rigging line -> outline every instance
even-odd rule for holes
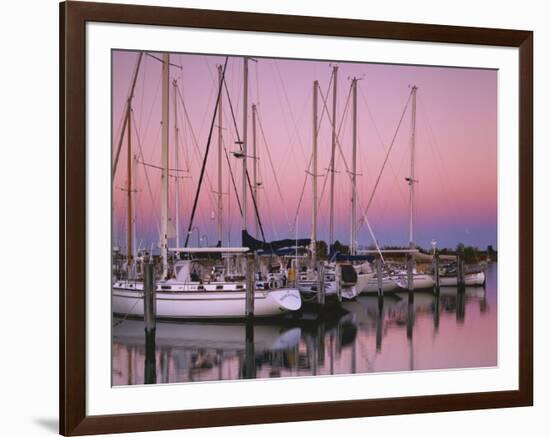
[[[326,171],[324,176],[323,185],[320,196],[318,200],[318,205],[317,203],[318,210],[321,209],[321,208],[323,197],[328,179],[329,172],[327,171]],[[319,133],[325,113],[326,112],[328,116],[328,111],[325,111],[326,107],[326,104],[325,106],[321,112],[319,123],[317,127],[317,132]],[[330,80],[327,89],[326,94],[328,95],[330,92],[333,82],[334,75],[331,72]],[[323,94],[321,89],[319,87],[319,93]]]
[[[155,223],[156,223],[159,236],[159,242],[160,240],[161,232],[160,223],[160,219],[157,214],[157,210],[154,206],[155,206],[155,198],[153,194],[148,174],[147,169],[144,169],[145,176],[148,189],[150,197],[151,197],[151,201],[153,205],[153,213],[155,217]],[[142,160],[144,160],[144,156],[142,147],[140,134],[136,127],[137,123],[135,122],[135,118],[132,110],[131,115],[134,122],[132,123],[134,128],[137,140],[140,155]]]
[[[385,264],[385,261],[382,253],[380,249],[379,245],[372,228],[368,220],[366,212],[364,212],[363,217],[363,219],[367,226],[370,235],[372,239],[376,249],[378,252],[383,264]]]
[[[396,138],[402,123],[412,96],[412,89],[408,98],[402,113],[395,132],[391,142],[377,178],[370,197],[366,207],[364,210],[364,215],[366,215],[371,205],[378,186],[385,166],[388,161],[391,151],[395,143]],[[358,226],[358,230],[361,228],[362,222]]]
[[[207,60],[206,57],[202,57],[207,70],[210,76],[210,80],[211,80],[213,86],[216,86],[218,81],[217,79],[217,75],[211,71],[211,66]],[[226,122],[228,118],[226,112],[227,110],[224,106],[222,109],[222,113],[223,121]],[[218,65],[220,64],[215,64]]]
[[[228,152],[225,143],[225,138],[222,138],[222,143],[227,163],[232,184],[234,189],[237,202],[239,209],[241,217],[243,214],[241,203],[238,194],[238,192],[235,180],[230,161]]]
[[[144,129],[140,121],[140,133],[146,138],[149,131],[149,127],[152,119],[152,117],[159,94],[160,87],[162,82],[162,78],[159,76],[153,99],[153,101],[150,106],[150,109],[149,114],[147,118],[147,121]]]
[[[308,173],[306,171],[306,173],[302,187],[296,211],[293,222],[294,226],[296,226],[300,209],[303,198],[305,192],[305,188],[307,184],[308,177]],[[310,160],[308,167],[308,171],[309,170],[313,157],[311,155]]]
[[[305,190],[305,186],[307,185],[308,173],[310,169],[313,157],[310,153],[310,158],[306,170],[306,174],[297,206],[296,212],[294,216],[294,221],[290,223],[285,207],[285,216],[291,233],[295,226],[299,213],[301,204]],[[257,109],[258,118],[260,129],[268,154],[271,166],[277,186],[282,203],[284,204],[282,193],[274,167],[272,159],[263,128],[259,111]],[[330,91],[333,81],[333,74],[331,74],[330,80],[328,86],[327,95]],[[323,110],[318,124],[317,131],[320,129],[324,114]],[[327,179],[325,176],[325,185]]]
[[[143,57],[143,52],[140,52],[137,60],[133,79],[131,85],[129,94],[126,102],[125,109],[127,110],[131,105],[132,100],[134,96],[134,92],[137,79],[141,62]],[[114,180],[115,177],[123,141],[124,137],[124,133],[126,126],[128,122],[127,116],[124,120],[120,135],[112,171],[112,179]]]
[[[351,87],[347,97],[345,109],[342,115],[336,137],[336,143],[338,144],[340,153],[343,158],[343,155],[339,140],[340,133],[344,122],[345,117],[349,108],[349,101],[351,94]],[[327,103],[323,93],[321,89],[319,89],[323,103],[323,107],[322,116],[326,111],[329,122],[332,123],[332,120],[328,111]],[[319,201],[319,207],[324,195],[327,182],[328,176],[331,172],[329,168],[328,168],[324,178],[323,185],[320,196]],[[344,163],[349,176],[349,172],[347,169],[347,164],[344,157]]]
[[[385,153],[387,152],[382,138],[369,104],[361,88],[359,88],[359,91],[367,109],[367,112],[373,124],[376,135],[378,138],[383,151]],[[391,161],[389,161],[388,164],[391,170],[396,181],[400,181],[399,180],[398,176]],[[397,185],[401,196],[404,201],[406,201],[406,197],[402,190],[401,186],[402,185],[398,183]]]
[[[135,161],[139,164],[141,164],[148,167],[151,167],[156,169],[163,170],[163,167],[152,164],[142,161]],[[189,170],[187,169],[177,169],[171,168],[173,169],[168,169],[169,172],[180,172],[189,173]],[[183,178],[183,176],[179,176],[182,178]]]
[[[145,52],[146,55],[162,63],[164,63],[164,60],[148,52]],[[178,68],[183,71],[183,67],[180,65],[169,62],[168,65],[173,67]]]
[[[241,142],[238,128],[231,98],[225,80],[222,79],[222,82],[225,87],[226,92],[231,112],[233,122],[235,131],[237,138],[237,143],[239,143],[239,148],[242,153],[242,142]],[[265,236],[262,223],[257,206],[255,196],[251,196],[253,201],[254,208],[262,236],[263,241],[266,242]],[[246,176],[250,192],[253,193],[252,186],[248,170],[247,168],[246,172]],[[243,213],[241,209],[241,217]],[[246,157],[241,158],[246,160]]]
[[[278,78],[282,86],[283,94],[285,99],[295,132],[304,160],[306,155],[303,144],[295,118],[292,109],[288,96],[285,83],[283,80],[277,61],[275,59],[272,64],[275,68]]]
[[[224,82],[226,69],[229,57],[226,56],[222,73],[222,78],[218,88],[216,103],[214,110],[207,142],[206,148],[196,192],[189,224],[187,231],[184,247],[187,247],[189,240],[191,230],[193,226],[193,222],[195,214],[203,178],[205,171],[207,159],[210,148],[213,130],[216,116],[219,106],[220,99],[222,91],[222,87]]]
[[[232,169],[228,151],[225,142],[225,135],[222,139],[222,144],[224,151],[225,156],[229,171],[228,176],[228,186],[230,181],[233,187],[235,194],[236,199],[240,214],[242,217],[242,208],[237,188],[236,183]],[[232,223],[231,210],[231,197],[229,192],[227,203],[227,232],[229,244],[231,241],[231,227]],[[203,58],[211,78],[212,82],[215,86],[216,82],[213,75],[209,65],[205,58]],[[222,115],[226,123],[228,118],[226,112],[227,110],[224,106]],[[226,79],[224,80],[224,85],[227,91]]]
[[[341,144],[339,139],[340,137],[341,130],[343,126],[349,110],[349,103],[352,91],[352,87],[350,85],[350,90],[348,93],[344,109],[342,116],[337,133],[336,138],[336,143],[339,148],[341,157],[342,157],[347,173],[349,173],[349,169],[342,150]],[[328,110],[327,104],[326,100],[324,96],[321,91],[321,97],[323,102],[324,112],[326,111],[329,122],[332,123],[332,119]],[[334,171],[336,170],[331,170]]]
[[[440,148],[433,130],[430,117],[428,112],[426,108],[423,103],[423,100],[421,96],[417,94],[417,98],[420,103],[420,108],[425,115],[425,122],[432,137],[433,145],[430,142],[430,148],[432,149],[432,153],[437,156],[439,160],[444,173],[445,174],[450,174],[446,169],[445,162],[439,152]],[[443,180],[445,185],[449,188],[454,199],[459,199],[455,187],[451,184],[449,179],[444,178],[439,167],[440,166],[436,166],[441,179]],[[460,211],[458,210],[457,203],[453,201],[453,205],[457,208],[457,217],[461,216],[460,215]]]
[[[277,175],[273,162],[269,146],[267,142],[261,119],[261,114],[257,107],[256,111],[258,123],[264,144],[265,148],[267,151],[268,158],[275,181],[277,188],[278,193],[281,201],[281,205],[283,208],[286,220],[289,227],[289,231],[292,232],[292,227],[288,217],[287,208],[284,207],[284,198]]]
[[[176,88],[179,99],[183,109],[185,119],[189,127],[190,128],[186,130],[191,133],[192,142],[195,148],[195,152],[200,158],[201,154],[197,138],[195,133],[188,113],[187,108],[184,102],[183,96],[181,93],[180,86],[177,84]],[[213,209],[216,204],[212,196],[212,192],[214,191],[212,183],[207,169],[205,169],[205,174],[207,182],[209,186],[208,197],[210,201],[211,206]]]
[[[142,123],[142,119],[144,104],[145,89],[147,77],[146,75],[147,69],[147,58],[145,58],[143,62],[143,75],[141,93],[140,113],[139,114],[139,124],[141,130]]]
[[[201,137],[202,135],[203,130],[208,120],[208,109],[204,111],[199,127],[198,132],[198,137]],[[208,108],[212,99],[213,95],[215,98],[215,91],[216,87],[214,86],[213,88],[209,88],[210,90],[209,92],[207,101],[206,106]],[[185,81],[182,80],[182,86],[183,90],[182,99],[183,101],[183,94],[185,94],[185,90],[184,88],[186,85]],[[208,127],[207,123],[205,127]]]
[[[260,97],[259,84],[260,80],[259,69],[260,62],[256,62],[255,65],[255,72],[256,92],[256,101],[258,106],[259,106],[261,101]]]

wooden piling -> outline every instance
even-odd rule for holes
[[[154,271],[154,265],[150,263],[146,263],[144,266],[144,313],[145,331],[153,331],[156,327],[156,287]]]
[[[411,292],[414,290],[413,273],[413,268],[414,260],[412,254],[407,254],[407,287],[409,292]]]
[[[433,269],[435,292],[439,294],[440,288],[440,283],[439,262],[439,254],[436,249],[433,258]]]
[[[246,259],[246,303],[245,314],[247,318],[252,318],[254,315],[254,305],[255,283],[255,279],[254,270],[255,262],[253,256],[248,256]]]
[[[383,300],[382,296],[378,296],[378,311],[376,321],[376,352],[380,352],[382,348],[383,332],[384,313],[383,310]]]
[[[244,369],[244,378],[248,379],[252,379],[256,378],[255,346],[254,339],[254,326],[252,317],[250,317],[246,320],[245,331],[245,355],[244,360],[245,364]]]
[[[338,301],[340,302],[342,301],[341,284],[341,269],[338,263],[335,267],[335,283]]]
[[[440,320],[440,295],[441,294],[437,293],[434,298],[433,320],[434,326],[434,332],[438,332],[439,328]]]
[[[378,295],[379,297],[383,297],[383,287],[382,266],[382,260],[379,256],[375,261],[375,265],[377,280],[378,291]]]
[[[147,262],[144,266],[144,314],[145,336],[145,352],[144,375],[144,384],[156,384],[156,287],[154,271],[154,265]]]
[[[457,285],[459,288],[464,286],[465,281],[464,278],[464,262],[461,257],[460,254],[457,254]]]
[[[325,284],[324,271],[324,262],[320,261],[317,264],[317,300],[318,304],[323,305],[325,304],[326,296]]]

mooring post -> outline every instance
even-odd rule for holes
[[[335,267],[335,276],[336,284],[335,282],[336,288],[338,301],[340,302],[342,301],[341,284],[341,269],[338,263]]]
[[[149,263],[144,265],[144,313],[145,331],[154,331],[156,327],[156,288],[153,264]]]
[[[254,305],[255,283],[254,267],[255,263],[253,256],[247,256],[246,261],[246,305],[245,312],[247,318],[252,318],[254,315]]]
[[[412,254],[407,254],[407,287],[409,292],[411,292],[414,290],[413,275],[413,258]]]
[[[456,319],[457,323],[462,324],[464,323],[465,317],[465,307],[466,299],[464,286],[462,286],[458,288],[457,296],[456,309]]]
[[[439,254],[437,250],[435,250],[433,261],[434,283],[435,281],[435,292],[438,293],[440,292],[440,283],[439,262]]]
[[[378,298],[379,299],[378,306],[378,311],[376,321],[376,352],[380,352],[382,347],[383,333],[383,323],[384,319],[383,306],[383,301],[380,295]]]
[[[244,374],[244,378],[248,379],[252,379],[256,378],[255,350],[254,335],[254,323],[252,317],[248,317],[246,321],[245,328],[245,345]]]
[[[460,288],[464,286],[464,263],[460,254],[457,254],[457,286]]]
[[[440,295],[441,294],[437,293],[434,298],[433,320],[434,324],[434,332],[438,333],[440,321]]]
[[[326,293],[325,289],[324,266],[324,262],[318,260],[317,265],[317,298],[318,304],[323,305],[325,304]]]
[[[324,322],[319,322],[317,326],[317,334],[315,340],[317,344],[317,363],[319,366],[323,366],[325,362],[325,340],[326,330]]]
[[[145,357],[144,384],[156,384],[156,343],[155,339],[156,335],[156,287],[154,271],[154,264],[148,263],[144,265],[144,314],[145,336]]]
[[[378,291],[378,295],[379,297],[383,297],[383,287],[382,266],[382,260],[379,256],[375,261],[375,265],[377,280]]]

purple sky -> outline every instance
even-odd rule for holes
[[[432,239],[438,240],[438,247],[454,247],[458,242],[484,247],[490,244],[497,247],[497,71],[487,70],[349,63],[339,63],[337,125],[342,119],[352,77],[358,77],[358,192],[360,211],[366,205],[410,92],[410,85],[417,85],[416,175],[419,182],[416,186],[415,242],[428,248]],[[332,91],[327,93],[332,70],[329,62],[258,58],[258,62],[249,61],[249,104],[257,103],[265,140],[257,128],[258,164],[262,188],[259,192],[259,208],[267,239],[289,238],[312,149],[312,83],[317,79],[328,108],[332,109]],[[183,68],[171,68],[171,80],[177,80],[189,117],[187,121],[181,100],[177,99],[180,169],[189,168],[188,178],[180,179],[180,236],[185,234],[214,109],[217,78],[216,65],[224,63],[225,57],[215,56],[171,54],[171,61]],[[403,245],[408,243],[408,187],[405,180],[409,170],[411,114],[409,106],[368,214],[369,220],[380,245]],[[145,162],[160,166],[161,124],[161,62],[145,55],[138,76],[133,108],[136,131],[132,135],[135,153],[139,153],[138,138]],[[160,216],[160,170],[147,167],[148,185],[144,166],[137,165],[136,190],[138,238],[142,247],[158,243],[157,221]],[[215,193],[217,182],[217,134],[215,130],[195,224],[211,245],[216,242]],[[114,51],[113,56],[113,150],[118,142],[125,104],[138,53]],[[342,159],[337,149],[336,171],[335,238],[349,244],[351,184]],[[224,224],[224,245],[240,245],[241,222],[225,159],[223,158]],[[243,58],[231,57],[228,63],[226,79],[240,134],[242,130]],[[126,205],[123,189],[126,185],[126,139],[115,179],[115,232],[124,248]],[[319,173],[326,174],[330,157],[331,137],[330,124],[319,97]],[[311,230],[312,190],[309,176],[297,216],[298,236],[309,237]],[[339,141],[347,163],[351,165],[351,103],[343,120]],[[228,152],[236,149],[236,135],[227,99],[224,94],[224,142]],[[329,224],[328,182],[319,207],[318,238],[327,240]],[[171,168],[175,168],[173,96],[170,86]],[[240,195],[241,163],[231,155],[231,163]],[[358,231],[358,244],[373,243],[365,226]],[[171,178],[170,208],[174,219],[174,184]],[[249,110],[249,155],[252,148],[252,117]],[[249,199],[249,232],[254,232],[252,207]],[[319,177],[319,193],[323,191],[324,178]],[[271,165],[266,146],[270,150],[274,171]],[[194,233],[191,242],[196,245],[197,237]],[[281,190],[279,194],[274,172]]]

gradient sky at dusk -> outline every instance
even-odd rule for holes
[[[416,184],[415,242],[428,248],[432,239],[438,240],[438,247],[453,247],[460,242],[481,247],[497,246],[497,70],[488,70],[352,63],[339,63],[337,124],[341,121],[353,76],[358,77],[358,194],[360,210],[365,207],[413,85],[418,86],[416,143]],[[297,219],[298,237],[310,237],[312,206],[311,178],[305,173],[312,152],[312,83],[318,80],[329,111],[332,107],[332,91],[327,93],[332,71],[330,62],[258,58],[249,62],[249,104],[257,104],[266,143],[259,128],[257,133],[258,165],[262,187],[259,191],[259,208],[267,240],[290,237],[304,181],[308,178]],[[171,67],[171,80],[177,80],[189,117],[187,122],[181,101],[177,98],[180,168],[190,170],[185,179],[180,179],[180,233],[182,240],[187,228],[214,109],[217,89],[217,64],[224,64],[225,56],[171,54],[171,62],[183,68]],[[408,243],[408,188],[405,178],[409,172],[411,112],[409,106],[368,214],[369,221],[380,245],[404,245]],[[138,76],[133,107],[135,130],[132,136],[135,152],[139,153],[138,138],[145,163],[161,165],[161,62],[145,55]],[[147,168],[151,197],[144,166],[138,164],[136,174],[137,233],[140,246],[157,245],[160,213],[160,169]],[[137,59],[137,52],[113,51],[112,75],[113,156],[119,138],[125,105]],[[211,245],[216,243],[215,194],[217,183],[217,134],[215,130],[195,223]],[[335,238],[349,245],[351,184],[339,151],[336,153]],[[224,156],[223,164],[224,220],[224,245],[240,245],[241,220]],[[115,234],[121,247],[125,247],[126,211],[125,192],[120,189],[126,187],[126,139],[114,182]],[[243,58],[231,57],[228,62],[226,79],[240,134],[242,129]],[[319,97],[319,173],[326,174],[330,159],[331,137],[330,122],[323,110],[323,98]],[[347,163],[351,165],[352,120],[350,103],[338,138]],[[329,240],[329,185],[328,181],[319,208],[318,239]],[[236,150],[236,135],[227,98],[223,95],[224,142],[228,151]],[[170,86],[170,128],[171,168],[175,168],[173,90]],[[230,159],[240,196],[241,162],[231,155]],[[364,225],[357,234],[360,246],[373,243]],[[267,142],[283,198],[279,194],[266,149]],[[170,210],[174,219],[174,181],[171,177]],[[252,205],[249,199],[249,232],[254,233]],[[252,120],[249,112],[249,155],[252,149]],[[319,177],[319,194],[323,191],[324,177]],[[190,245],[196,245],[197,236],[194,230]]]

